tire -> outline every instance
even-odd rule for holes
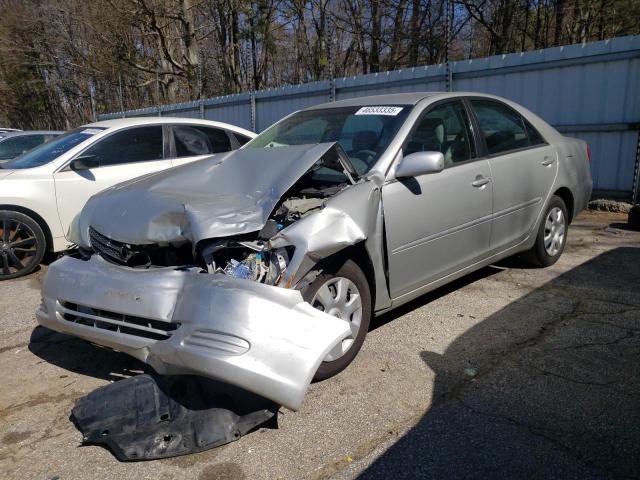
[[[46,241],[44,233],[39,224],[30,217],[20,212],[0,210],[0,280],[4,280],[21,277],[30,273],[40,264],[46,251]]]
[[[630,210],[628,216],[628,224],[631,229],[640,231],[640,205],[634,205]]]
[[[560,197],[554,195],[551,199],[540,224],[535,243],[532,249],[525,253],[524,258],[528,263],[538,267],[547,267],[553,265],[559,259],[563,252],[566,242],[568,230],[568,217],[566,205]]]
[[[349,321],[354,325],[355,337],[346,339],[329,353],[316,372],[313,380],[323,380],[335,375],[344,369],[353,361],[360,349],[368,332],[371,315],[371,294],[369,285],[365,275],[357,264],[351,260],[347,260],[324,270],[303,293],[303,298],[313,306],[330,314],[343,318],[350,316]],[[343,306],[339,300],[338,295],[339,291],[345,292],[346,298]],[[359,297],[360,303],[360,309],[356,305]],[[354,298],[354,293],[360,294]]]

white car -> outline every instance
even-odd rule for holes
[[[79,127],[0,166],[0,280],[19,277],[34,270],[47,252],[61,252],[73,246],[66,236],[72,222],[90,197],[103,189],[133,178],[205,158],[217,153],[236,149],[256,136],[253,132],[231,125],[218,122],[192,119],[163,117],[145,118],[141,117],[103,121]]]

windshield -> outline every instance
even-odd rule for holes
[[[37,167],[47,164],[53,160],[94,135],[104,130],[104,128],[91,128],[81,127],[70,131],[34,149],[29,151],[2,165],[2,168],[9,169],[21,169]]]
[[[270,148],[293,145],[313,144],[327,142],[339,142],[358,174],[362,175],[370,170],[385,150],[404,121],[412,106],[393,106],[341,107],[302,111],[284,119],[263,132],[243,148]]]

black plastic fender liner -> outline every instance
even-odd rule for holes
[[[279,406],[268,400],[232,386],[197,376],[172,376],[156,377],[143,374],[100,387],[77,401],[72,411],[71,419],[83,435],[83,445],[101,445],[109,448],[118,460],[125,461],[158,459],[199,452],[234,441],[260,425],[272,419],[276,426]]]

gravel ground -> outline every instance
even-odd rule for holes
[[[260,429],[233,443],[204,453],[150,462],[120,463],[106,450],[96,446],[80,447],[81,435],[68,419],[74,401],[99,386],[146,370],[143,365],[128,357],[37,327],[33,313],[38,305],[41,271],[25,279],[3,282],[0,287],[0,468],[1,478],[62,479],[110,478],[133,479],[195,478],[200,479],[413,478],[639,478],[640,465],[640,234],[624,229],[625,214],[585,212],[573,223],[565,253],[557,264],[547,269],[527,269],[513,259],[477,272],[376,320],[360,354],[348,369],[332,379],[312,385],[300,411],[280,410],[277,429]]]

